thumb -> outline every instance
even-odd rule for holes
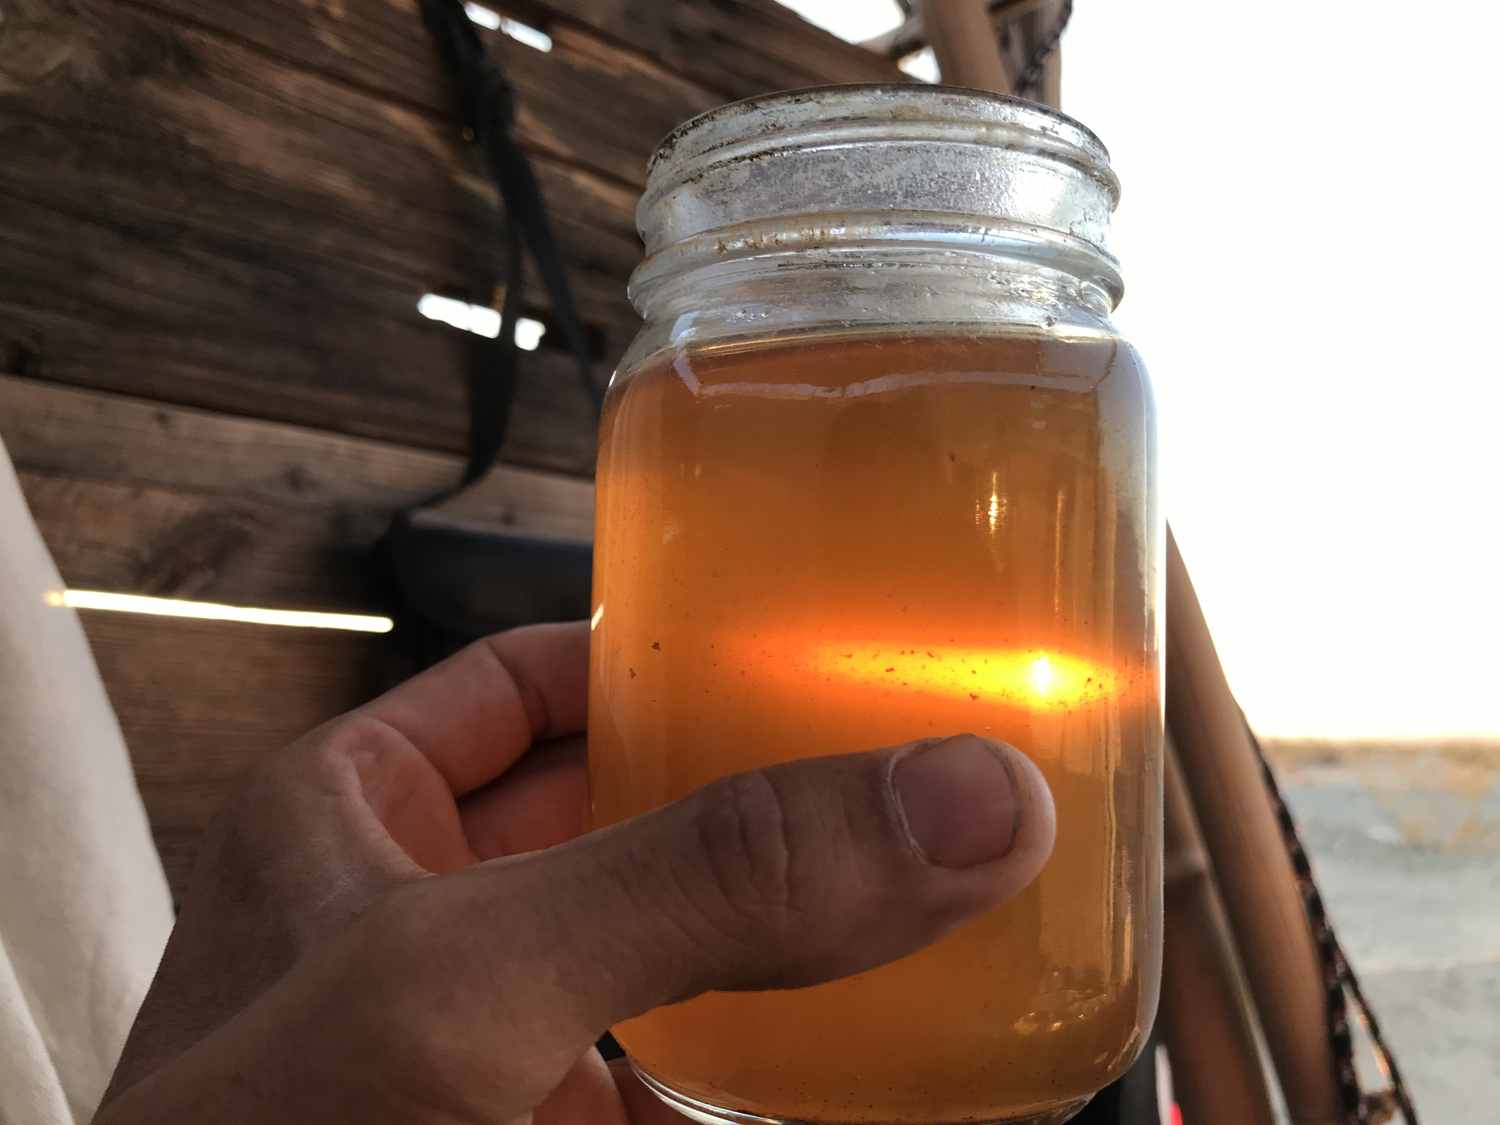
[[[1013,896],[1037,875],[1052,850],[1055,828],[1051,796],[1037,767],[1013,748],[966,735],[861,754],[798,761],[723,779],[672,805],[552,849],[472,868],[464,896],[492,934],[497,898],[508,920],[488,968],[507,982],[508,1009],[550,1042],[531,1045],[567,1057],[623,1018],[712,989],[799,987],[858,972],[926,946],[963,921]]]

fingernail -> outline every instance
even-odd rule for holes
[[[960,735],[908,753],[896,762],[891,780],[912,840],[930,862],[943,867],[962,868],[993,861],[1007,854],[1015,843],[1021,812],[1018,788],[1004,753],[997,747],[973,735]]]

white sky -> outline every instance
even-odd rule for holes
[[[1064,52],[1064,106],[1105,138],[1125,186],[1114,245],[1124,264],[1128,291],[1117,320],[1144,352],[1158,390],[1164,449],[1164,499],[1235,689],[1251,720],[1267,733],[1342,736],[1500,734],[1500,575],[1497,353],[1487,325],[1495,322],[1493,277],[1500,268],[1500,196],[1494,180],[1496,43],[1500,27],[1493,5],[1444,0],[1425,6],[1316,0],[1279,19],[1263,7],[1168,0],[1079,0]]]
[[[1262,6],[1167,0],[1079,0],[1064,45],[1064,108],[1096,130],[1110,147],[1125,190],[1113,237],[1128,283],[1118,322],[1148,359],[1161,408],[1164,499],[1238,698],[1263,734],[1344,737],[1500,736],[1500,447],[1493,279],[1500,270],[1500,192],[1494,179],[1500,18],[1492,5],[1443,0],[1427,5],[1316,0],[1279,14]],[[790,5],[854,40],[876,34],[894,23],[891,0],[798,0]]]

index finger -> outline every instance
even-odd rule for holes
[[[388,724],[412,744],[434,765],[456,796],[468,792],[502,775],[533,743],[583,731],[586,721],[589,630],[586,621],[521,627],[480,640],[368,704],[355,712]]]

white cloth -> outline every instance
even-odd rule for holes
[[[5,450],[0,444],[0,1125],[81,1125],[93,1116],[163,949],[172,918],[170,898],[119,728],[75,612],[48,603],[48,594],[63,589],[60,578],[30,516]]]

